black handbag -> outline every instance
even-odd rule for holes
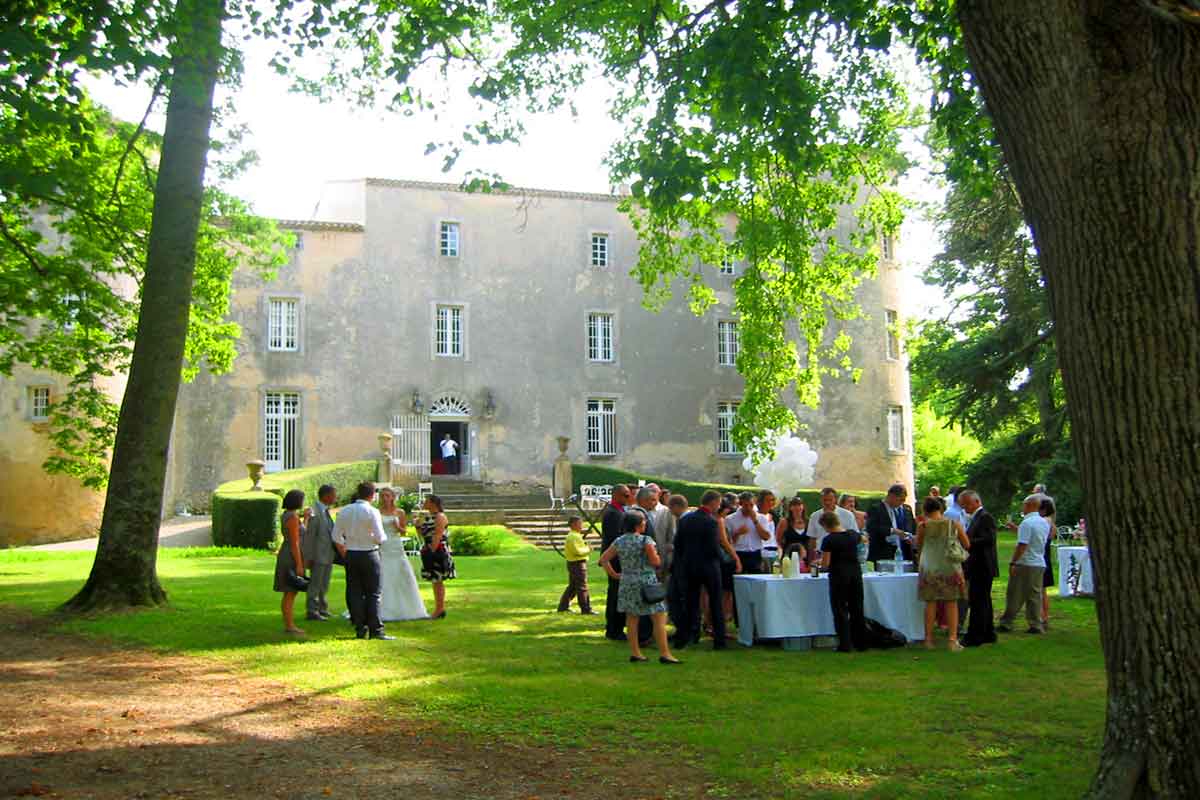
[[[668,592],[667,585],[660,583],[654,583],[652,584],[643,584],[641,587],[641,596],[643,601],[648,604],[657,604],[666,600]]]
[[[287,574],[286,583],[289,588],[298,592],[307,592],[310,583],[309,579],[305,576],[297,574],[294,569],[289,569]]]

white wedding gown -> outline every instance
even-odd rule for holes
[[[390,538],[381,545],[381,620],[386,622],[427,619],[428,615],[419,590],[415,573],[405,553],[400,531],[397,530],[397,517],[387,515],[383,519],[385,530]]]

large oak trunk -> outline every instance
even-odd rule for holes
[[[1200,797],[1200,541],[1194,528],[1200,516],[1200,51],[1200,27],[1170,18],[1172,4],[1081,0],[960,0],[959,13],[967,49],[1033,230],[1050,293],[1058,353],[1066,389],[1087,508],[1101,636],[1108,672],[1107,720],[1100,765],[1090,791],[1093,797]]]
[[[137,334],[126,391],[122,403],[96,557],[87,583],[64,607],[73,611],[160,604],[166,599],[156,575],[156,555],[169,443],[175,410],[188,323],[206,160],[209,151],[214,89],[220,61],[223,0],[179,0],[174,21],[171,84],[152,218]]]

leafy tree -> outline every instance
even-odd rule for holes
[[[931,115],[935,135],[950,148],[949,172],[956,181],[988,183],[1003,159],[1011,173],[1045,276],[1054,340],[1088,514],[1098,586],[1098,609],[1110,683],[1104,747],[1091,793],[1097,797],[1200,797],[1200,764],[1190,755],[1200,747],[1200,679],[1192,654],[1200,651],[1200,597],[1192,566],[1200,557],[1200,543],[1185,526],[1200,515],[1200,401],[1191,379],[1200,363],[1200,191],[1200,15],[1194,2],[1087,0],[909,0],[887,4],[857,0],[580,3],[509,0],[498,4],[518,42],[475,88],[480,98],[502,98],[511,86],[561,85],[581,72],[574,56],[597,58],[607,74],[631,86],[614,109],[631,127],[611,158],[615,174],[639,177],[632,211],[647,242],[637,273],[648,286],[676,276],[694,283],[700,240],[722,229],[709,217],[737,213],[733,243],[750,264],[737,285],[737,308],[752,342],[739,358],[750,409],[765,430],[788,419],[764,396],[798,375],[803,392],[814,355],[834,334],[808,337],[838,313],[843,287],[832,274],[807,286],[789,267],[797,262],[819,277],[827,268],[823,250],[852,180],[864,187],[879,180],[892,124],[906,106],[886,62],[894,38],[910,46],[932,82]],[[1147,485],[1173,500],[1171,535],[1138,538]],[[796,370],[768,371],[766,353],[793,354],[780,329],[796,323],[809,360]],[[873,218],[885,231],[895,218],[879,210]],[[868,267],[835,255],[830,266]],[[810,261],[794,260],[800,247],[813,254]],[[805,290],[826,292],[816,303]]]
[[[73,475],[90,488],[104,488],[119,410],[102,385],[103,379],[127,372],[136,331],[140,291],[145,269],[145,242],[150,220],[159,136],[113,118],[84,101],[78,110],[85,127],[73,136],[46,127],[34,134],[22,133],[16,113],[0,114],[0,167],[13,175],[0,203],[0,373],[9,374],[18,363],[68,376],[68,389],[51,407],[49,436],[56,449],[45,464],[49,471]],[[184,376],[190,379],[204,362],[216,373],[229,370],[240,328],[226,320],[232,271],[239,266],[267,274],[283,261],[287,240],[270,222],[248,215],[243,204],[215,188],[208,189],[199,234],[197,274],[189,313]]]
[[[911,351],[914,401],[930,403],[949,424],[956,424],[986,444],[986,452],[976,463],[964,464],[954,481],[969,480],[995,508],[1004,508],[1035,482],[1047,482],[1060,505],[1063,519],[1080,514],[1078,475],[1070,455],[1070,428],[1054,345],[1054,330],[1038,257],[1011,178],[1001,170],[991,180],[954,183],[940,216],[944,248],[922,277],[954,301],[947,318],[926,321]],[[1056,481],[1045,475],[1053,462]]]
[[[56,142],[74,157],[101,143],[79,80],[86,70],[103,71],[120,81],[145,81],[166,99],[165,126],[154,170],[148,233],[135,252],[121,254],[120,268],[141,262],[140,300],[124,398],[115,423],[112,460],[96,558],[86,585],[66,606],[77,611],[160,603],[166,600],[154,566],[170,433],[184,358],[218,355],[215,345],[235,332],[201,311],[190,312],[199,244],[211,244],[214,237],[200,230],[206,208],[205,172],[212,148],[213,96],[218,79],[237,82],[241,56],[232,44],[235,35],[276,38],[282,51],[276,63],[286,71],[289,57],[328,43],[341,56],[347,42],[360,42],[361,60],[338,61],[330,72],[344,89],[356,86],[369,97],[381,75],[403,81],[437,44],[446,62],[466,54],[467,48],[452,44],[472,20],[471,6],[453,4],[401,3],[344,4],[330,0],[301,4],[283,0],[261,6],[236,0],[189,0],[138,2],[118,0],[17,0],[0,12],[4,36],[0,40],[0,113],[6,125],[6,198],[10,181],[28,191],[12,193],[20,199],[54,192],[59,205],[95,203],[95,191],[61,161],[48,173],[19,153],[19,135],[45,136],[48,148]],[[85,415],[98,420],[71,460],[86,473],[99,454],[92,444],[112,432],[113,419],[96,392],[81,384],[73,394],[80,402],[59,409],[65,420]],[[95,295],[117,256],[103,252],[74,255],[75,262],[94,254]],[[28,231],[5,239],[32,263],[38,256]],[[193,336],[189,350],[188,331],[192,317],[211,325]],[[411,93],[398,92],[393,103],[424,103]],[[202,297],[216,284],[203,276],[198,286]],[[94,372],[105,370],[110,362],[98,360]],[[377,57],[386,39],[390,56]],[[125,148],[134,149],[137,137],[129,136]]]
[[[968,466],[976,460],[982,451],[982,447],[976,440],[945,424],[927,404],[914,405],[913,418],[913,455],[918,497],[924,497],[931,486],[939,486],[944,492],[948,487],[961,482]]]

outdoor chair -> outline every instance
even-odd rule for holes
[[[549,495],[551,505],[550,506],[550,510],[565,510],[565,505],[566,501],[565,498],[557,497],[554,493],[553,487],[548,487],[547,491]]]

